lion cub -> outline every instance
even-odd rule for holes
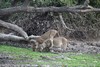
[[[58,31],[53,29],[51,30],[50,30],[46,32],[42,35],[40,37],[36,38],[36,43],[35,41],[36,45],[35,43],[36,47],[35,48],[37,49],[39,45],[44,43],[45,39],[46,41],[48,38],[53,46],[53,40],[54,36],[58,33]],[[34,51],[34,47],[33,45],[33,49]]]
[[[48,50],[50,50],[52,52],[62,52],[66,51],[68,44],[68,40],[64,37],[55,37],[57,38],[53,38],[53,45],[51,45],[51,43],[49,39],[45,40],[43,44],[38,44],[40,45],[36,48],[40,51],[44,51],[43,50],[48,48]]]

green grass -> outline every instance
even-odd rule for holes
[[[56,57],[61,57],[62,54],[61,53],[57,54],[55,54],[48,52],[34,52],[30,49],[21,48],[9,46],[1,45],[0,48],[0,53],[6,53],[12,56],[14,56],[14,59],[17,60],[21,59],[25,59],[28,60],[26,59],[35,60],[33,62],[19,63],[21,64],[25,63],[24,64],[28,63],[28,64],[43,65],[49,65],[53,66],[56,65],[54,66],[59,65],[63,65],[61,66],[65,65],[68,65],[70,67],[79,67],[77,66],[82,67],[100,67],[100,54],[90,54],[76,53],[71,52],[65,53],[63,53],[64,59],[62,58],[58,58]],[[49,59],[43,59],[39,56],[43,56],[46,57],[46,56],[50,58],[52,58],[55,60]],[[25,58],[23,58],[24,55]],[[54,58],[55,56],[56,58],[57,59]]]

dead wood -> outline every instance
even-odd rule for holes
[[[8,34],[4,34],[0,33],[0,40],[9,41],[17,41],[26,40],[24,38],[19,36]]]
[[[18,33],[26,39],[28,39],[28,36],[26,32],[20,27],[14,24],[8,23],[1,20],[0,21],[0,26],[4,27],[8,29],[10,29],[17,32]]]
[[[67,6],[61,7],[37,7],[37,8],[30,6],[20,6],[12,7],[1,9],[0,10],[0,16],[7,15],[15,13],[24,12],[37,13],[35,12],[39,13],[38,12],[40,13],[51,12],[71,12],[75,13],[76,12],[80,13],[89,12],[100,12],[100,9],[98,8],[93,8],[90,6],[85,7],[81,5],[77,5],[79,6],[69,7],[65,7]]]

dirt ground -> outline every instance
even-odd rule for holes
[[[68,50],[67,48],[66,52],[73,52],[86,53],[95,53],[93,54],[97,53],[95,54],[100,54],[100,41],[84,41],[86,42],[80,41],[71,41],[68,46]],[[30,62],[34,62],[34,60],[29,59],[25,59],[28,58],[23,56],[22,59],[18,60],[14,60],[13,58],[15,57],[9,55],[9,54],[0,53],[0,65],[3,67],[5,67],[2,65],[5,65],[6,67],[6,65],[10,67],[10,66],[14,66],[14,64],[18,64],[20,62],[24,62],[25,63]],[[28,66],[31,67],[37,67],[37,65],[24,64],[23,67],[24,65],[28,67]],[[20,66],[22,65],[18,65],[16,66]],[[17,46],[18,48],[18,45]],[[25,46],[25,45],[24,44],[24,46]],[[27,45],[26,44],[26,46],[27,46]]]
[[[68,46],[68,50],[67,51],[77,52],[86,53],[100,53],[100,41],[84,41],[86,42],[82,41],[71,41]]]

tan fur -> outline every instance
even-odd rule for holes
[[[50,30],[46,32],[38,38],[37,37],[36,42],[39,44],[36,46],[36,50],[41,43],[42,45],[45,40],[49,39],[52,45],[53,45],[53,40],[54,36],[59,32],[56,30]]]
[[[46,32],[42,35],[40,36],[42,37],[37,38],[36,41],[40,44],[41,44],[47,39],[53,38],[58,32],[55,30],[50,30]]]
[[[64,37],[57,37],[53,39],[53,47],[50,49],[56,50],[54,49],[58,49],[58,50],[62,52],[62,51],[66,51],[68,44],[68,40]],[[60,49],[61,49],[62,50],[60,50]]]
[[[68,43],[68,40],[64,37],[57,37],[53,39],[53,47],[51,44],[50,40],[45,40],[43,44],[40,44],[38,47],[39,50],[40,48],[40,52],[41,51],[46,48],[49,47],[49,50],[62,52],[65,51],[66,51]],[[52,47],[51,48],[51,46],[52,46]]]

